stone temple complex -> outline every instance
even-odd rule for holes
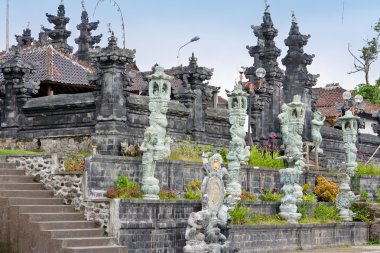
[[[251,25],[257,44],[246,48],[254,63],[243,70],[247,81],[235,82],[227,100],[219,96],[220,87],[209,85],[214,69],[203,65],[193,52],[187,64],[164,69],[157,64],[150,70],[141,71],[136,64],[136,50],[119,47],[117,38],[111,30],[108,37],[95,33],[100,21],[91,21],[82,0],[81,23],[76,26],[79,33],[76,50],[67,41],[72,32],[66,29],[70,19],[61,0],[56,15],[45,14],[52,28],[41,27],[37,40],[28,26],[16,37],[16,44],[8,51],[0,52],[0,149],[34,151],[38,152],[0,156],[0,253],[96,253],[211,252],[215,253],[240,252],[280,252],[329,246],[358,245],[380,239],[380,225],[375,207],[369,205],[375,216],[371,225],[356,219],[350,204],[357,204],[359,192],[365,191],[371,200],[378,198],[379,176],[356,176],[359,161],[380,161],[378,136],[358,132],[361,115],[374,126],[374,131],[379,134],[379,107],[363,101],[365,108],[354,116],[350,107],[343,114],[344,100],[340,107],[325,98],[330,94],[342,94],[345,90],[336,84],[315,89],[319,75],[309,73],[307,67],[312,64],[314,56],[303,52],[311,36],[300,33],[300,25],[294,14],[289,19],[290,32],[284,42],[288,49],[285,56],[278,47],[278,31],[267,4],[260,25]],[[321,175],[336,187],[334,203],[306,202],[303,198],[308,190],[301,187],[308,184],[315,189]],[[336,209],[336,222],[313,224],[301,223],[306,213],[311,213],[321,205]],[[283,225],[258,225],[254,223],[255,215],[276,216]],[[271,165],[255,165],[254,151],[267,146],[264,153],[271,157]],[[280,196],[281,201],[246,201],[246,195],[262,196],[268,193]],[[282,159],[284,163],[280,170],[270,167]],[[248,116],[250,124],[248,134],[243,127]],[[195,152],[196,159],[179,159],[180,155],[190,157]],[[96,44],[107,39],[107,46],[101,48]],[[251,218],[236,220],[242,212]],[[280,149],[275,158],[274,145]]]

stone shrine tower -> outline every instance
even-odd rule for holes
[[[281,50],[276,47],[274,40],[278,33],[278,29],[274,28],[269,8],[269,5],[266,5],[263,18],[263,23],[259,26],[251,26],[253,30],[254,34],[257,38],[257,46],[247,46],[250,56],[254,58],[254,64],[245,70],[245,75],[250,81],[254,83],[257,89],[258,79],[255,74],[256,70],[261,67],[266,70],[265,81],[265,92],[255,95],[253,99],[251,95],[251,117],[255,119],[250,121],[252,129],[254,129],[258,126],[260,128],[253,131],[252,137],[255,142],[268,139],[269,133],[274,132],[278,133],[280,129],[277,117],[280,111],[280,98],[283,75],[283,71],[278,67],[277,58],[281,55]]]
[[[17,43],[17,46],[21,48],[30,47],[32,46],[34,39],[31,35],[31,30],[28,25],[26,29],[24,29],[22,35],[15,35]]]
[[[317,79],[320,75],[313,75],[308,73],[307,66],[311,64],[314,57],[315,56],[304,53],[303,48],[307,43],[311,35],[302,35],[299,31],[298,23],[293,13],[292,18],[292,23],[288,38],[285,39],[285,45],[289,47],[287,54],[283,60],[282,58],[282,63],[286,66],[285,79],[284,77],[283,90],[284,102],[287,103],[291,102],[294,96],[297,95],[301,96],[302,102],[306,104],[305,121],[303,135],[303,140],[311,140],[311,131],[312,109],[312,87],[316,85]]]
[[[80,32],[80,33],[79,37],[75,39],[75,43],[78,44],[78,49],[76,53],[75,54],[80,60],[84,61],[89,62],[90,59],[89,50],[94,48],[94,44],[96,44],[100,42],[102,35],[102,34],[95,36],[91,36],[91,31],[96,30],[99,24],[99,21],[93,22],[89,22],[88,12],[86,10],[84,4],[84,0],[82,0],[82,8],[83,8],[81,16],[81,22],[77,27],[77,28]]]
[[[65,9],[64,4],[62,0],[58,8],[57,15],[53,15],[46,13],[47,18],[49,23],[54,24],[54,29],[50,29],[41,27],[43,31],[40,35],[40,40],[43,36],[45,40],[49,37],[48,41],[40,41],[42,44],[47,43],[51,44],[56,48],[61,50],[67,53],[72,53],[73,48],[67,44],[67,38],[71,35],[71,31],[66,30],[66,26],[69,22],[70,18],[65,17]]]

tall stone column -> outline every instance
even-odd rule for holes
[[[317,79],[320,75],[313,75],[308,73],[307,66],[312,63],[314,56],[304,53],[303,48],[307,43],[311,35],[302,35],[299,31],[299,29],[297,21],[293,13],[292,19],[292,23],[288,38],[285,39],[285,45],[289,47],[287,54],[282,62],[286,67],[285,76],[283,86],[284,99],[285,103],[289,103],[293,98],[295,94],[301,96],[302,100],[306,105],[305,120],[303,135],[303,140],[311,141],[311,132],[312,110],[312,87],[316,85]]]
[[[346,156],[346,161],[343,165],[339,170],[338,176],[339,182],[339,193],[336,200],[336,207],[340,210],[339,214],[340,218],[344,221],[352,221],[355,214],[349,209],[352,202],[358,200],[360,196],[355,196],[350,187],[351,177],[354,176],[355,172],[357,169],[357,161],[356,163],[357,153],[356,142],[357,138],[358,124],[357,124],[359,117],[352,115],[352,111],[347,110],[344,116],[339,118],[342,127],[344,147]]]
[[[32,64],[26,62],[21,59],[19,51],[16,49],[14,57],[0,65],[0,73],[2,73],[5,81],[3,83],[3,105],[1,119],[1,128],[9,132],[10,137],[15,135],[17,130],[23,123],[22,107],[31,96],[32,94],[37,92],[39,88],[39,83],[28,80],[29,75],[33,72],[34,68]]]
[[[278,30],[274,27],[268,5],[266,7],[263,18],[263,23],[259,26],[251,26],[257,39],[257,45],[253,47],[251,46],[247,46],[250,56],[254,58],[254,65],[246,69],[245,74],[247,78],[257,86],[258,82],[258,78],[254,75],[256,70],[261,67],[266,70],[265,81],[266,79],[266,92],[261,95],[265,96],[263,106],[261,113],[261,117],[256,122],[252,122],[252,129],[256,128],[254,124],[265,126],[260,128],[260,136],[252,136],[252,139],[259,139],[264,140],[268,139],[270,132],[280,132],[280,126],[277,117],[280,112],[281,90],[283,75],[283,71],[278,67],[277,58],[281,55],[281,50],[276,47],[274,40],[278,33]]]
[[[197,61],[193,53],[189,60],[189,65],[184,67],[180,66],[172,69],[175,76],[183,81],[183,85],[174,91],[174,95],[177,99],[185,104],[190,110],[190,115],[188,121],[188,132],[192,134],[194,140],[202,142],[204,138],[206,113],[207,105],[207,99],[206,90],[208,83],[207,81],[210,80],[213,73],[213,69],[198,66]]]
[[[228,101],[229,121],[231,125],[230,131],[231,135],[231,141],[229,147],[229,151],[227,155],[228,165],[228,172],[230,176],[230,181],[227,185],[227,192],[230,193],[232,198],[236,200],[240,200],[241,192],[240,164],[248,161],[250,154],[249,147],[246,147],[245,140],[245,131],[244,127],[246,119],[247,103],[247,99],[248,95],[242,88],[240,84],[236,84],[232,92],[227,93]]]
[[[126,121],[126,98],[125,91],[126,87],[130,85],[130,81],[125,70],[125,65],[133,61],[135,50],[121,49],[117,46],[117,42],[113,32],[107,47],[102,49],[94,55],[94,59],[97,65],[97,71],[96,75],[91,81],[95,81],[96,87],[94,94],[96,107],[96,117],[95,134],[93,139],[99,154],[108,155],[120,155],[120,143],[126,139],[127,132]]]

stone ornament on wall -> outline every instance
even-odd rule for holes
[[[322,155],[323,151],[320,147],[322,140],[322,136],[320,132],[320,130],[323,125],[326,118],[322,116],[321,112],[317,111],[313,113],[313,119],[311,123],[312,123],[312,130],[311,135],[312,133],[312,139],[315,146],[315,148],[320,155],[321,153]]]
[[[280,170],[280,181],[283,185],[281,191],[286,195],[281,199],[280,212],[280,216],[286,220],[289,224],[297,224],[299,219],[301,218],[301,214],[297,212],[297,208],[296,203],[303,197],[302,188],[299,184],[299,178],[303,171],[305,164],[303,154],[304,156],[302,137],[304,122],[306,105],[301,102],[301,98],[299,95],[295,95],[291,103],[282,105],[281,112],[278,117],[281,124],[281,131],[283,142],[285,149],[285,156],[283,159],[287,160],[289,168],[283,169]]]
[[[186,245],[184,248],[184,253],[191,253],[208,252],[212,253],[233,252],[238,252],[238,249],[232,249],[230,240],[228,242],[228,235],[230,218],[228,212],[231,207],[232,200],[231,197],[225,198],[226,191],[224,182],[229,179],[228,171],[222,167],[222,157],[218,154],[213,155],[209,160],[207,154],[203,154],[203,162],[206,175],[201,184],[202,207],[202,211],[191,213],[185,233]]]
[[[233,91],[227,93],[228,101],[229,121],[231,125],[230,131],[231,135],[231,141],[229,147],[229,151],[227,155],[228,165],[228,170],[231,180],[227,185],[227,192],[236,200],[240,200],[241,191],[240,172],[240,164],[248,161],[250,155],[249,146],[246,146],[245,141],[245,131],[244,127],[246,119],[247,105],[247,100],[248,94],[242,90],[242,86],[240,84],[236,84]]]
[[[160,189],[159,184],[159,180],[154,177],[154,174],[156,165],[156,161],[167,158],[170,154],[170,145],[172,141],[166,134],[167,120],[166,115],[168,107],[168,102],[170,101],[171,87],[170,81],[173,77],[165,74],[163,68],[158,65],[154,67],[154,73],[147,77],[150,79],[149,84],[149,109],[151,113],[149,117],[149,126],[145,131],[144,136],[144,140],[140,148],[143,153],[142,162],[143,167],[142,190],[145,199],[159,199],[158,193]]]
[[[354,175],[357,168],[356,156],[357,152],[356,143],[357,138],[358,126],[357,122],[360,117],[354,116],[350,110],[347,110],[344,116],[339,118],[342,127],[344,147],[346,156],[346,161],[343,165],[339,170],[338,178],[339,180],[339,193],[336,200],[336,206],[339,210],[340,218],[344,221],[352,221],[355,214],[349,209],[352,202],[358,200],[360,196],[355,196],[350,187],[351,177]]]

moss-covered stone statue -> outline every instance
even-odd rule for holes
[[[326,118],[322,116],[321,112],[317,111],[313,113],[312,128],[312,137],[315,148],[320,155],[321,153],[322,155],[323,151],[320,147],[320,145],[322,141],[322,136],[320,132],[320,130],[324,123],[325,119]]]
[[[246,119],[247,111],[247,98],[248,94],[242,90],[242,86],[240,84],[236,84],[233,91],[227,93],[228,99],[229,120],[231,125],[230,131],[231,135],[231,141],[229,147],[229,151],[227,155],[228,165],[228,170],[231,180],[227,185],[227,192],[236,200],[240,200],[241,191],[240,172],[240,164],[248,161],[250,155],[249,146],[246,146],[245,141],[245,131],[244,127]]]
[[[301,218],[301,214],[297,212],[297,208],[296,203],[302,199],[302,188],[299,184],[299,178],[303,171],[305,164],[303,154],[304,156],[302,137],[304,122],[306,105],[301,102],[301,98],[299,95],[295,95],[292,102],[287,104],[283,104],[281,108],[281,112],[278,116],[281,126],[281,131],[283,143],[285,150],[285,155],[283,158],[288,162],[289,168],[283,169],[280,170],[280,181],[283,185],[281,191],[286,195],[281,199],[280,212],[280,216],[285,219],[288,223],[297,224],[299,219]]]
[[[346,156],[346,161],[343,165],[338,171],[339,187],[339,193],[336,200],[336,206],[339,210],[339,214],[340,218],[344,221],[352,221],[355,214],[349,208],[352,202],[358,200],[360,196],[356,196],[351,190],[350,185],[351,177],[354,175],[357,168],[356,156],[357,152],[356,143],[358,127],[357,120],[358,122],[359,117],[352,115],[352,111],[347,110],[344,116],[339,118],[342,127],[344,147]]]
[[[158,194],[160,189],[158,180],[154,176],[156,161],[166,158],[170,155],[170,143],[172,142],[170,138],[166,136],[167,119],[166,114],[168,107],[168,103],[170,100],[171,86],[170,81],[173,77],[165,74],[162,67],[158,66],[154,66],[154,73],[147,77],[150,79],[149,84],[149,109],[151,113],[149,117],[149,122],[150,126],[145,130],[143,142],[140,149],[143,153],[142,161],[143,165],[142,191],[143,193],[144,199],[159,199]]]
[[[230,196],[225,198],[226,191],[225,186],[225,182],[229,180],[228,171],[222,167],[222,157],[218,154],[213,155],[209,160],[204,153],[203,158],[204,168],[206,172],[206,175],[201,185],[202,207],[202,211],[191,213],[188,221],[188,225],[185,233],[186,245],[184,248],[184,253],[198,253],[209,252],[211,253],[238,252],[238,250],[232,248],[231,243],[228,239],[228,235],[230,218],[228,212],[230,209],[232,200]]]

